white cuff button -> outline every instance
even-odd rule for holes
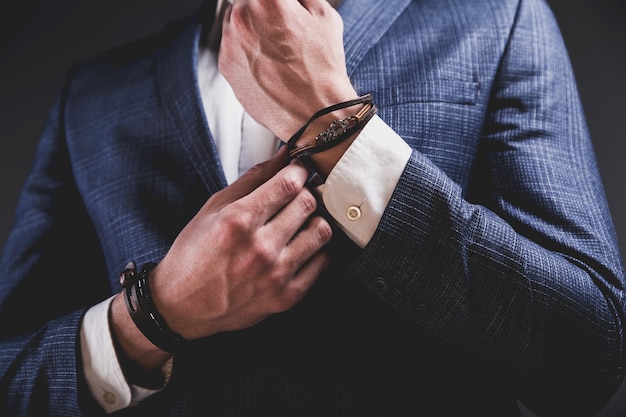
[[[346,215],[349,221],[356,221],[360,219],[362,215],[361,209],[357,206],[352,205],[348,209]]]
[[[116,395],[114,393],[107,391],[105,391],[103,395],[103,397],[104,401],[108,404],[115,404],[117,401]]]

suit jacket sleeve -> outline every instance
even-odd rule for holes
[[[64,140],[64,130],[62,120],[63,94],[53,106],[41,139],[34,166],[24,186],[18,205],[14,226],[5,248],[0,265],[0,415],[26,415],[69,416],[84,413],[95,415],[97,408],[91,399],[82,379],[79,345],[79,327],[86,308],[109,294],[104,264],[95,234],[76,189]]]
[[[624,277],[612,223],[565,47],[551,13],[542,1],[521,1],[491,92],[470,186],[460,186],[426,156],[415,149],[377,231],[352,269],[353,275],[376,294],[434,335],[473,353],[512,385],[531,409],[547,415],[592,415],[608,400],[623,378]]]

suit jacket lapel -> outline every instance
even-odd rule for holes
[[[387,30],[412,1],[410,0],[344,0],[338,10],[344,21],[344,41],[348,74],[352,74],[371,47],[377,43]]]
[[[197,18],[188,24],[172,44],[159,53],[157,65],[157,82],[162,101],[179,133],[178,139],[183,143],[189,157],[210,193],[214,193],[227,185],[217,150],[208,128],[197,83],[197,54],[199,42],[202,32],[201,19]]]

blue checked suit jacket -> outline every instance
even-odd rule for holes
[[[624,277],[615,236],[568,57],[553,16],[543,0],[345,0],[340,10],[345,22],[345,47],[349,73],[359,93],[372,92],[381,117],[414,149],[376,233],[364,251],[339,236],[332,246],[335,264],[297,307],[249,329],[195,341],[187,353],[176,358],[173,376],[167,389],[119,415],[294,416],[518,416],[516,398],[543,416],[592,416],[615,391],[623,376]],[[174,23],[156,35],[108,52],[72,68],[43,133],[32,171],[24,187],[13,228],[0,265],[0,415],[93,416],[100,412],[84,384],[80,362],[79,325],[86,308],[118,291],[117,276],[127,261],[159,261],[182,228],[210,196],[227,184],[201,107],[194,69],[204,12]]]

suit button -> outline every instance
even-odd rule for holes
[[[373,282],[372,286],[373,286],[374,291],[380,294],[385,292],[388,288],[388,284],[386,280],[383,278],[376,278]]]
[[[399,305],[399,308],[404,311],[408,311],[411,309],[412,305],[411,301],[410,300],[406,298],[402,298]]]
[[[400,291],[394,288],[390,290],[387,294],[387,299],[390,303],[395,304],[399,303],[402,297],[402,295]]]
[[[426,316],[430,313],[429,309],[427,305],[422,303],[418,303],[420,304],[416,304],[414,308],[414,312],[418,315],[422,316]]]

